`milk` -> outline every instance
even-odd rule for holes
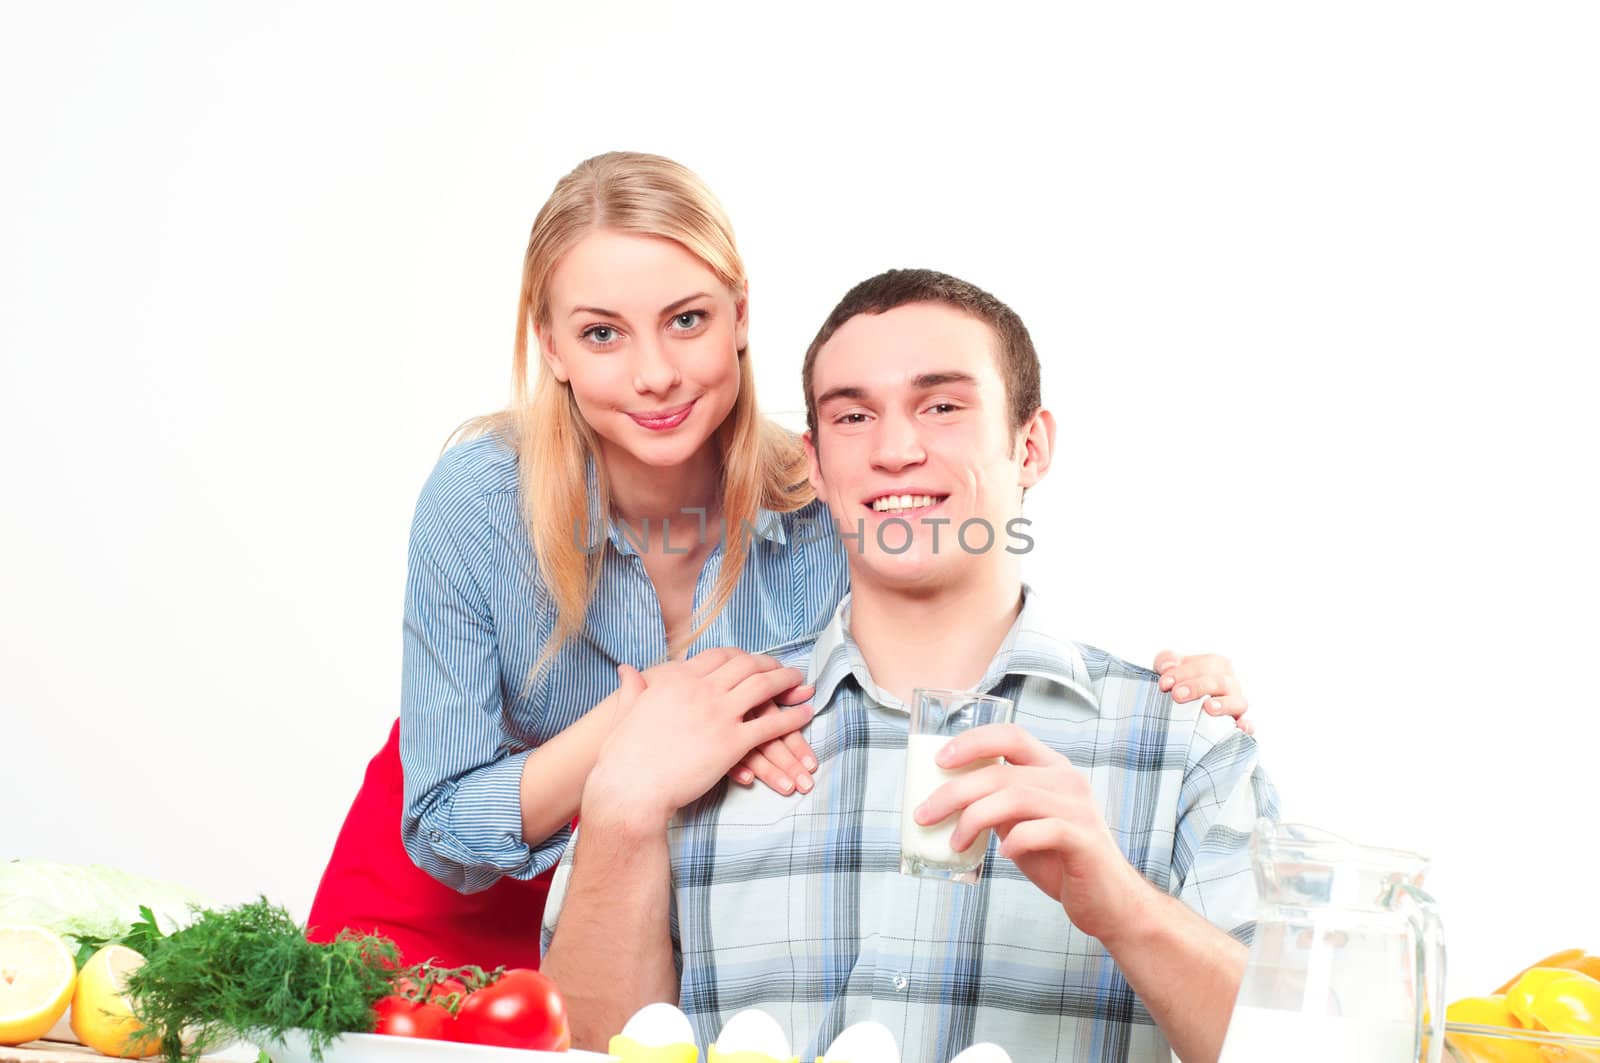
[[[1301,1012],[1241,1005],[1234,1010],[1218,1063],[1415,1063],[1417,1055],[1413,1022],[1306,1014]]]
[[[937,765],[935,757],[939,750],[950,741],[951,736],[912,734],[908,741],[901,833],[902,872],[917,873],[924,867],[932,870],[967,871],[980,864],[988,847],[993,830],[984,830],[965,851],[958,853],[951,848],[950,841],[960,815],[952,815],[931,826],[921,826],[914,820],[914,812],[933,792],[950,780],[989,765],[999,763],[999,758],[981,759],[955,770],[947,770]]]

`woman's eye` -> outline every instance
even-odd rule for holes
[[[706,315],[703,311],[691,311],[675,315],[672,321],[673,326],[680,331],[688,331],[694,329],[705,319]]]
[[[584,330],[583,337],[599,345],[607,345],[616,339],[616,330],[609,326],[597,325]]]

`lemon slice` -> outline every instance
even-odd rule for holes
[[[76,974],[73,957],[60,937],[45,928],[26,925],[0,926],[0,1045],[17,1045],[39,1038],[52,1027],[65,1011],[73,996]]]
[[[144,956],[123,945],[108,945],[98,951],[87,961],[79,974],[72,1002],[71,1027],[82,1043],[105,1055],[126,1058],[152,1055],[160,1047],[157,1035],[138,1036],[143,1026],[134,1016],[125,995],[127,976],[144,963]]]

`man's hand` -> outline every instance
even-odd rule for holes
[[[585,805],[593,797],[638,825],[665,823],[675,811],[700,797],[756,747],[783,737],[808,722],[813,712],[808,702],[774,713],[762,711],[779,697],[791,702],[798,692],[810,693],[797,669],[782,667],[774,658],[718,647],[684,661],[657,666],[643,675],[626,664],[618,668],[621,687],[616,722],[603,745],[585,788]]]
[[[996,724],[974,728],[948,742],[935,757],[940,767],[955,770],[976,761],[1001,757],[1006,762],[982,767],[942,785],[915,811],[915,822],[927,826],[959,813],[950,846],[963,851],[984,829],[993,828],[1001,839],[1000,854],[1012,860],[1037,887],[1062,905],[1069,919],[1082,931],[1104,942],[1139,925],[1141,912],[1159,897],[1115,844],[1083,776],[1064,757],[1015,724]]]
[[[941,767],[954,770],[981,760],[1003,757],[1006,763],[981,767],[944,784],[915,812],[916,822],[928,826],[956,813],[960,815],[950,845],[959,852],[984,829],[994,828],[1002,840],[999,852],[1012,860],[1037,887],[1059,902],[1074,925],[1103,944],[1182,1060],[1211,1063],[1217,1059],[1246,963],[1245,947],[1145,880],[1118,849],[1083,777],[1066,759],[1013,723],[975,728],[949,741],[935,757]]]
[[[1213,715],[1228,715],[1234,718],[1237,726],[1246,734],[1254,734],[1254,726],[1245,716],[1249,706],[1244,692],[1228,658],[1213,654],[1181,656],[1170,650],[1162,650],[1156,658],[1152,668],[1161,675],[1159,687],[1163,692],[1172,691],[1174,702],[1183,703],[1205,697],[1204,710]]]

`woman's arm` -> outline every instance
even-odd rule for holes
[[[577,721],[533,751],[524,761],[520,781],[521,819],[524,840],[547,839],[569,825],[578,812],[584,785],[597,760],[598,752],[615,719],[619,693],[613,692]]]
[[[421,493],[411,531],[406,588],[400,750],[404,773],[404,807],[400,832],[409,857],[435,879],[464,894],[486,889],[504,876],[530,878],[557,862],[566,840],[565,819],[541,834],[524,832],[522,783],[533,753],[517,750],[504,731],[503,646],[490,596],[497,580],[512,578],[493,562],[496,531],[488,518],[486,501],[506,487],[506,470],[472,444],[444,455]],[[526,622],[546,626],[539,610],[529,608]],[[538,589],[529,587],[527,598],[536,601]],[[532,631],[536,643],[548,633]]]

